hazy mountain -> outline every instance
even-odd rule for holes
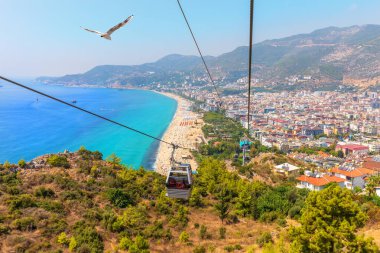
[[[309,75],[319,82],[339,82],[343,84],[368,85],[376,84],[380,79],[380,25],[365,25],[344,28],[332,27],[321,29],[308,34],[301,34],[279,39],[265,41],[254,45],[253,53],[254,67],[254,77],[259,79],[261,84],[269,84],[275,82],[284,82],[286,77]],[[154,82],[177,81],[181,82],[186,74],[195,77],[201,77],[205,75],[204,69],[200,58],[196,56],[186,56],[174,54],[165,57],[153,63],[130,66],[116,66],[110,65],[98,66],[85,73],[54,78],[42,78],[38,80],[48,83],[71,84],[87,84],[108,85],[113,84],[146,85]],[[231,52],[223,54],[217,57],[207,56],[206,60],[215,78],[225,82],[230,82],[247,76],[248,47],[244,46],[238,48]]]

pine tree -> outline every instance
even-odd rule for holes
[[[301,226],[290,230],[290,234],[292,241],[292,252],[360,252],[378,252],[375,243],[370,239],[366,239],[356,235],[357,229],[363,227],[368,217],[361,209],[359,205],[354,200],[354,196],[352,192],[346,189],[343,189],[334,184],[319,192],[311,192],[306,200],[300,221]]]

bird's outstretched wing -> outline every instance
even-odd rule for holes
[[[132,15],[127,18],[127,19],[111,28],[106,32],[109,36],[110,35],[114,32],[128,23],[134,16]]]
[[[104,33],[97,31],[85,28],[81,26],[82,29],[87,31],[90,32],[95,33],[101,35]]]

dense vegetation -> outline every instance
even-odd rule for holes
[[[295,218],[299,217],[300,211],[304,205],[304,201],[308,194],[308,190],[295,188],[290,185],[283,185],[272,187],[261,182],[257,181],[251,182],[241,179],[237,174],[228,172],[225,167],[224,163],[214,159],[206,159],[201,162],[198,172],[198,176],[194,188],[192,197],[189,204],[200,207],[206,204],[212,204],[217,212],[222,222],[226,219],[228,223],[238,222],[239,217],[248,217],[265,222],[273,222],[277,221],[281,224],[286,225],[285,217]],[[202,199],[202,197],[210,196],[210,198]]]
[[[212,136],[210,137],[215,137],[220,139],[224,139],[231,140],[238,142],[243,135],[248,133],[245,129],[237,122],[231,119],[230,119],[219,113],[207,112],[204,116],[204,120],[206,124],[203,128],[204,133],[206,138]]]
[[[344,153],[340,150],[339,151],[335,151],[336,144],[333,145],[328,146],[330,147],[309,147],[303,146],[298,149],[294,150],[294,152],[304,153],[310,155],[318,154],[318,152],[323,152],[331,155],[337,157],[342,158],[344,157]]]
[[[39,171],[30,171],[28,165],[16,172],[17,165],[0,166],[0,247],[18,252],[58,252],[62,251],[81,252],[102,252],[106,250],[113,252],[124,250],[131,252],[149,252],[164,246],[165,252],[171,252],[183,248],[183,252],[213,252],[217,246],[228,252],[256,247],[268,249],[276,243],[281,243],[282,252],[288,252],[291,241],[282,236],[289,229],[288,221],[292,219],[301,223],[301,228],[310,224],[305,220],[310,218],[319,204],[313,200],[316,199],[335,206],[335,202],[322,199],[329,195],[323,192],[310,194],[307,190],[299,189],[287,184],[273,186],[257,181],[251,182],[227,170],[224,162],[213,158],[202,158],[191,196],[188,202],[175,201],[165,196],[164,177],[142,169],[134,170],[120,164],[120,159],[113,155],[106,161],[101,160],[102,156],[97,152],[93,152],[83,149],[74,154],[51,155],[47,160],[58,160],[67,161],[70,166],[63,163],[58,167],[47,168]],[[350,214],[360,217],[360,223],[351,224],[353,236],[369,217],[380,213],[374,204],[366,203],[362,198],[334,187],[342,207],[349,207],[355,209]],[[262,223],[277,230],[276,235],[264,230],[256,235],[245,231],[243,227],[248,221]],[[358,245],[369,252],[375,252],[376,246],[369,240],[361,237],[349,236],[347,242]],[[246,242],[239,244],[225,239],[240,236],[245,233]],[[195,215],[208,215],[212,220],[207,223],[191,217]],[[303,230],[292,229],[291,236],[304,239]],[[237,234],[231,234],[231,224],[235,224],[235,229],[241,227]],[[297,245],[293,239],[295,249],[306,243],[301,240]],[[369,222],[375,223],[380,222],[372,217]],[[365,208],[360,208],[358,203],[365,203]],[[176,245],[172,250],[170,245]]]
[[[209,139],[208,143],[200,146],[199,150],[199,154],[204,156],[213,157],[220,160],[227,159],[232,159],[235,157],[236,162],[235,166],[240,166],[242,159],[241,150],[239,143],[243,136],[248,136],[247,130],[241,126],[241,124],[231,119],[226,117],[222,114],[213,112],[206,112],[203,118],[206,124],[202,128],[205,137]],[[254,141],[252,144],[250,153],[251,157],[256,156],[261,153],[269,152],[282,153],[274,148],[268,148],[262,145],[259,141]]]
[[[157,201],[158,205],[165,205],[166,201],[171,204],[165,216],[172,224],[180,224],[174,213],[182,207],[169,200],[159,200],[164,189],[164,180],[159,174],[142,170],[133,170],[117,164],[102,162],[100,153],[87,151],[83,148],[74,155],[51,155],[46,162],[53,167],[59,167],[31,173],[27,169],[16,172],[0,166],[0,198],[2,204],[0,208],[0,232],[1,240],[0,247],[14,249],[18,252],[24,252],[51,251],[55,249],[69,249],[74,252],[104,252],[104,240],[111,233],[115,233],[121,244],[120,248],[130,248],[132,252],[143,252],[141,250],[149,248],[149,244],[145,238],[166,238],[171,239],[170,229],[165,230],[159,220],[153,222],[149,221],[148,211]]]
[[[312,192],[306,200],[306,204],[300,219],[301,226],[296,228],[292,228],[290,232],[292,243],[292,252],[378,252],[378,248],[372,239],[367,239],[356,234],[358,229],[362,227],[369,218],[354,199],[354,194],[347,189],[342,189],[337,185],[333,185],[319,192]]]

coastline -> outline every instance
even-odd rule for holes
[[[200,115],[194,112],[190,111],[191,102],[175,94],[153,91],[176,100],[177,102],[177,109],[170,124],[163,135],[162,139],[187,148],[194,149],[202,142],[203,138],[202,126],[204,125]],[[156,172],[166,176],[171,166],[170,161],[172,151],[172,147],[169,145],[164,143],[160,143],[156,153],[156,159],[153,167]],[[183,149],[176,149],[174,156],[175,161],[177,162],[190,164],[193,170],[197,170],[197,164],[191,153],[191,150]]]
[[[153,92],[173,99],[177,101],[177,108],[169,125],[161,137],[165,141],[176,144],[180,146],[192,149],[196,149],[200,143],[202,143],[204,139],[203,133],[201,128],[204,124],[200,114],[190,111],[190,107],[193,103],[186,99],[172,93],[164,92],[141,88],[131,87],[120,87],[116,86],[112,87],[101,87],[94,85],[85,85],[87,86],[79,85],[61,85],[68,88],[101,88],[110,89],[133,90],[141,90]],[[145,165],[145,167],[151,169],[160,174],[166,176],[171,166],[170,160],[172,151],[172,146],[164,143],[159,143],[157,147],[152,147],[151,151],[147,150],[145,158],[150,157],[150,161],[145,160],[141,165]],[[174,156],[175,161],[178,163],[186,163],[190,164],[193,170],[197,170],[197,164],[191,153],[191,150],[183,149],[176,149]]]

